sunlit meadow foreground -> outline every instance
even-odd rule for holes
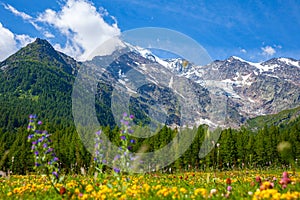
[[[0,179],[0,186],[1,190],[0,195],[1,199],[99,199],[209,199],[218,199],[222,198],[237,199],[300,199],[300,182],[299,171],[292,175],[292,172],[283,174],[278,171],[233,171],[231,172],[191,172],[171,174],[151,174],[123,175],[120,179],[116,176],[110,175],[102,179],[86,176],[79,176],[75,175],[66,177],[64,183],[58,183],[54,186],[60,193],[56,193],[47,177],[39,175],[15,176]]]

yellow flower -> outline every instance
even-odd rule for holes
[[[8,192],[7,195],[7,196],[11,196],[12,194],[12,192]]]
[[[180,192],[185,194],[186,192],[187,194],[187,190],[184,188],[180,188],[179,192],[180,190]]]
[[[74,192],[75,194],[79,194],[80,192],[80,191],[77,187]]]
[[[93,186],[90,184],[88,185],[87,185],[85,189],[87,193],[88,192],[91,192],[93,190]]]

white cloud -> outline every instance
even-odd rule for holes
[[[112,37],[120,34],[120,30],[117,25],[117,22],[111,25],[106,22],[102,17],[109,15],[106,10],[102,9],[98,11],[92,3],[85,0],[68,0],[64,6],[63,5],[60,11],[56,11],[49,9],[45,10],[37,19],[37,21],[42,22],[54,27],[64,35],[67,39],[67,43],[63,47],[59,44],[56,44],[55,47],[63,52],[80,60],[85,60],[93,50],[106,40]]]
[[[247,50],[245,49],[241,49],[240,52],[245,53],[247,53]]]
[[[55,36],[51,33],[47,31],[43,31],[45,32],[43,33],[45,37],[50,38],[54,38]]]
[[[18,16],[25,20],[29,20],[33,18],[29,15],[23,12],[21,12],[16,9],[10,5],[9,4],[5,5],[4,3],[4,8],[10,11],[17,16]]]
[[[17,44],[14,38],[14,34],[9,30],[7,28],[3,27],[1,23],[0,24],[0,61],[5,59],[6,58],[11,54],[15,52],[17,49]]]
[[[262,52],[263,50],[262,54],[267,56],[271,56],[275,54],[276,52],[276,51],[273,47],[269,46],[264,46],[266,47],[261,47]]]
[[[5,9],[9,10],[11,12],[15,15],[20,17],[24,20],[27,21],[34,26],[37,30],[40,30],[43,29],[34,22],[34,18],[27,14],[23,12],[21,12],[16,9],[12,6],[8,4],[3,4]]]
[[[15,39],[17,42],[19,47],[23,47],[30,43],[31,43],[36,39],[34,38],[33,38],[27,35],[21,34],[23,35],[15,35]]]
[[[2,26],[1,22],[0,24],[0,61],[4,60],[5,59],[9,56],[14,53],[20,48],[26,45],[34,40],[34,39],[27,35],[16,35],[13,33],[8,29]]]

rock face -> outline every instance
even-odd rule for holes
[[[115,82],[131,93],[138,94],[137,97],[131,96],[131,100],[135,105],[130,106],[142,109],[134,109],[144,117],[149,115],[149,108],[154,105],[159,105],[168,115],[167,124],[179,124],[183,114],[176,106],[180,101],[177,101],[178,94],[186,98],[191,98],[193,108],[188,108],[197,111],[191,111],[189,117],[192,123],[196,124],[205,123],[212,125],[221,125],[235,127],[242,125],[247,119],[262,115],[274,114],[283,110],[300,106],[300,61],[286,58],[276,58],[260,63],[251,63],[234,56],[222,61],[215,61],[205,66],[196,66],[182,59],[175,59],[163,60],[154,55],[149,51],[131,48],[112,62],[108,68],[111,75],[103,79],[105,83],[110,83],[112,89]],[[135,91],[130,87],[130,83],[134,78],[139,79],[138,76],[144,77],[147,82]],[[132,76],[128,78],[128,72],[133,70],[136,72],[137,77]],[[182,88],[175,88],[183,82],[189,86]],[[97,59],[102,59],[105,57],[99,57],[90,62],[95,64]],[[220,124],[217,118],[222,118]],[[223,98],[214,99],[221,95]],[[223,112],[216,112],[221,109]]]

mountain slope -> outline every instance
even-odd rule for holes
[[[102,125],[114,125],[118,120],[113,109],[117,110],[121,108],[112,106],[112,96],[116,88],[130,96],[128,104],[120,99],[119,105],[128,106],[130,111],[135,115],[137,120],[147,124],[151,123],[150,117],[154,118],[160,123],[171,125],[177,125],[190,124],[197,125],[205,123],[212,126],[222,125],[234,127],[238,127],[243,124],[249,119],[264,115],[274,114],[287,109],[291,109],[300,106],[300,62],[294,59],[282,58],[276,58],[260,63],[252,63],[233,56],[223,61],[215,61],[205,66],[195,66],[191,63],[181,58],[164,60],[151,53],[151,51],[132,46],[128,46],[125,53],[115,52],[111,55],[96,57],[92,60],[84,63],[97,79],[97,92],[95,96],[96,102],[95,106],[98,119]],[[0,110],[2,114],[0,120],[0,126],[10,129],[26,124],[28,113],[37,113],[51,122],[69,125],[73,124],[72,109],[72,101],[71,97],[74,81],[79,69],[83,69],[82,65],[70,57],[57,51],[45,40],[37,39],[36,41],[21,49],[0,64]],[[106,59],[109,65],[105,69],[102,65]]]
[[[36,41],[26,46],[4,61],[0,63],[0,112],[2,113],[0,121],[0,127],[11,129],[25,124],[27,120],[27,115],[31,113],[37,113],[42,117],[48,118],[50,122],[66,122],[70,123],[72,121],[71,108],[71,95],[72,87],[79,64],[73,59],[65,55],[54,50],[52,46],[45,40],[37,39]]]

